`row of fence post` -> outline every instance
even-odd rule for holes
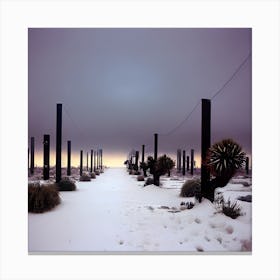
[[[62,143],[62,104],[57,104],[56,132],[56,182],[59,182],[61,179],[61,157],[62,151],[61,153]],[[43,137],[43,176],[44,180],[49,179],[50,163],[50,135],[46,134]],[[96,151],[91,150],[91,166],[90,171],[96,171],[96,169],[103,169],[103,152],[101,148]],[[32,176],[34,174],[35,142],[35,138],[31,136],[30,162],[29,159],[29,147],[28,150],[28,167]],[[67,142],[67,176],[71,176],[71,142],[69,139]],[[82,175],[83,167],[83,152],[81,149],[80,154],[80,175]],[[86,168],[88,172],[88,152],[87,155],[87,166]],[[93,155],[94,157],[94,163],[93,160]],[[94,169],[92,168],[94,164]]]

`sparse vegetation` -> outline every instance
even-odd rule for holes
[[[62,178],[60,182],[57,185],[59,191],[74,191],[76,190],[76,186],[75,181],[71,180],[69,177],[65,177],[63,178]]]
[[[144,181],[144,176],[142,175],[138,175],[137,177],[137,181]]]
[[[227,185],[230,180],[234,175],[238,169],[243,167],[246,160],[245,154],[242,150],[241,146],[235,142],[231,139],[225,139],[221,141],[214,144],[208,151],[206,162],[204,163],[214,177],[208,184],[207,188],[202,195],[208,199],[213,202],[214,200],[214,192],[217,187],[223,187]]]
[[[152,178],[147,178],[146,182],[145,182],[144,186],[151,185],[155,182],[154,181]]]
[[[91,179],[95,179],[96,178],[96,174],[93,172],[91,172],[90,175]]]
[[[61,200],[60,199],[56,184],[42,185],[39,184],[41,183],[31,183],[29,184],[28,185],[28,211],[34,213],[42,213],[50,210],[59,204]]]
[[[200,194],[201,183],[199,179],[195,179],[197,180],[187,180],[183,185],[181,189],[180,196],[183,197],[196,197],[199,192]]]
[[[227,216],[231,217],[232,219],[236,219],[237,217],[241,215],[241,208],[237,203],[236,201],[232,203],[229,199],[228,201],[223,203],[222,212]]]
[[[80,181],[91,181],[91,178],[89,174],[85,173],[83,173],[81,177],[80,175]]]

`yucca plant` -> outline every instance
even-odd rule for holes
[[[226,185],[236,172],[239,169],[243,167],[246,160],[246,154],[242,150],[241,146],[237,143],[231,139],[225,139],[223,140],[212,145],[212,146],[208,151],[207,160],[206,164],[209,169],[211,174],[216,177],[214,182],[216,187],[223,187]]]

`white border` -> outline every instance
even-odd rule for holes
[[[1,165],[1,260],[0,279],[174,279],[279,279],[279,235],[279,110],[279,1],[258,1],[209,1],[120,1],[1,1],[1,84],[1,151],[0,155]],[[74,256],[29,256],[27,250],[27,244],[26,169],[21,167],[26,166],[27,134],[27,27],[253,27],[253,180],[254,196],[253,219],[253,254],[249,256],[138,256]]]

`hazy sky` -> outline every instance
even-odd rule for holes
[[[72,140],[72,150],[78,153],[81,148],[86,152],[98,147],[103,148],[105,160],[110,166],[110,160],[123,162],[127,154],[132,148],[140,150],[142,144],[149,145],[146,150],[153,151],[153,133],[159,133],[159,153],[173,154],[179,148],[186,149],[187,155],[192,147],[198,157],[200,148],[201,108],[200,103],[190,117],[176,130],[168,136],[160,135],[166,134],[182,122],[202,98],[211,98],[231,76],[251,51],[251,29],[241,28],[232,29],[226,28],[215,29],[209,28],[202,29],[184,28],[156,29],[152,28],[126,29],[113,28],[109,29],[51,29],[31,28],[28,33],[28,103],[29,137],[35,136],[36,153],[41,155],[43,134],[51,134],[51,149],[55,149],[56,103],[63,103],[63,150],[66,151],[66,140]],[[251,84],[251,56],[235,77],[212,102],[211,142],[230,137],[239,142],[247,153],[251,154],[252,101]]]

